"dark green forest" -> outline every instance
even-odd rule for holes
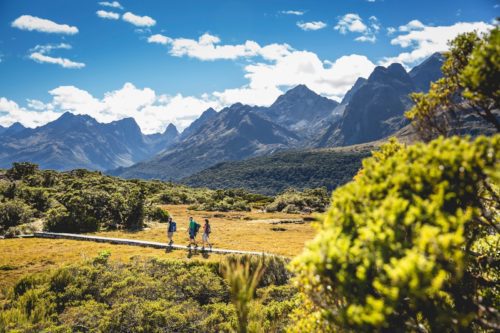
[[[361,166],[361,160],[370,155],[371,147],[343,149],[326,149],[287,151],[276,153],[270,156],[258,157],[240,161],[221,163],[182,180],[185,184],[196,187],[203,186],[215,189],[242,188],[257,193],[268,195],[275,195],[291,187],[301,190],[308,188],[324,187],[331,191],[351,180]]]

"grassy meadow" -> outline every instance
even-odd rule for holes
[[[205,217],[210,220],[212,227],[211,241],[214,247],[232,249],[266,252],[291,257],[295,256],[303,249],[305,242],[313,238],[315,231],[311,220],[315,214],[302,214],[268,213],[258,211],[244,212],[210,212],[189,210],[187,205],[165,205],[161,207],[167,209],[177,223],[178,231],[174,237],[174,243],[182,245],[188,244],[187,225],[189,216],[193,216],[196,221],[201,223]],[[125,263],[137,257],[182,259],[189,261],[197,260],[206,261],[220,261],[223,256],[215,254],[190,253],[182,250],[176,250],[168,252],[158,249],[69,240],[53,239],[26,238],[21,239],[16,238],[0,240],[0,286],[9,287],[24,275],[35,273],[69,264],[85,261],[96,256],[100,251],[111,251],[111,260]],[[107,237],[127,238],[162,242],[166,242],[166,223],[150,222],[144,230],[134,232],[122,230],[97,232],[92,234]],[[305,219],[304,224],[290,223],[272,224],[278,221],[294,220]],[[201,233],[197,240],[201,245]]]

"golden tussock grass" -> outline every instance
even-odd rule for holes
[[[291,257],[297,255],[303,248],[306,241],[314,237],[315,231],[311,223],[297,224],[293,223],[275,224],[278,220],[293,220],[312,216],[294,214],[251,212],[211,212],[189,211],[187,206],[181,205],[163,207],[171,213],[177,223],[178,231],[174,237],[175,244],[188,245],[187,227],[189,216],[193,216],[198,223],[202,224],[204,218],[209,218],[212,228],[211,241],[214,247],[230,249],[268,252]],[[76,263],[93,258],[100,252],[106,250],[111,251],[111,259],[122,262],[127,262],[135,256],[189,260],[220,260],[222,255],[196,253],[192,254],[182,250],[176,250],[169,252],[158,249],[69,240],[26,238],[0,240],[0,288],[9,286],[24,275],[55,268],[65,264]],[[150,223],[149,228],[138,232],[114,231],[95,233],[100,236],[137,239],[163,242],[167,242],[166,235],[166,224]],[[201,245],[201,233],[197,236],[199,245]]]

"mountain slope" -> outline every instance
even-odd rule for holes
[[[424,92],[428,91],[430,87],[430,83],[436,81],[442,76],[441,67],[444,61],[444,57],[442,53],[436,52],[420,64],[414,67],[409,73],[412,80],[417,91],[421,91]]]
[[[255,112],[255,108],[237,103],[224,109],[209,119],[202,127],[178,143],[152,159],[127,168],[120,168],[109,173],[127,178],[155,178],[167,180],[176,180],[206,168],[223,161],[234,160],[240,160],[247,157],[267,154],[277,150],[297,146],[298,138],[294,133],[265,119]]]
[[[377,66],[367,80],[362,79],[358,80],[351,90],[345,95],[344,99],[339,107],[339,111],[343,113],[342,118],[336,122],[331,124],[313,144],[317,147],[344,146],[378,140],[394,133],[408,124],[407,120],[404,116],[404,112],[410,108],[413,104],[408,94],[418,91],[427,91],[431,81],[437,80],[442,74],[440,68],[444,59],[440,53],[436,53],[414,68],[409,73],[399,64],[392,64],[386,68]]]
[[[65,113],[58,119],[43,126],[33,129],[26,129],[20,130],[13,134],[9,134],[10,128],[2,134],[0,145],[0,167],[9,167],[14,161],[29,161],[39,164],[41,168],[64,170],[79,168],[85,168],[95,170],[104,170],[121,166],[127,166],[150,157],[157,152],[142,134],[135,120],[128,118],[106,124],[102,124],[88,116]]]
[[[401,65],[397,64],[393,64],[386,68],[379,66],[373,72],[368,79],[353,95],[349,103],[346,107],[344,113],[340,122],[335,130],[327,140],[323,139],[320,141],[328,146],[342,146],[372,141],[382,138],[404,126],[406,123],[403,116],[404,112],[412,104],[408,96],[415,88],[410,77]]]
[[[180,138],[181,140],[186,138],[194,134],[211,119],[215,116],[217,115],[217,113],[213,108],[209,108],[201,114],[201,116],[191,123],[181,134]]]

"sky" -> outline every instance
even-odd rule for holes
[[[460,33],[473,30],[484,32],[493,27],[495,18],[500,15],[500,0],[415,0],[246,0],[184,0],[180,1],[142,0],[99,1],[85,0],[0,0],[0,125],[8,126],[17,121],[28,127],[37,127],[56,119],[64,112],[90,115],[102,123],[133,116],[145,134],[162,132],[170,122],[182,130],[210,106],[217,110],[237,102],[254,105],[270,105],[277,97],[296,85],[303,84],[325,97],[340,100],[358,77],[368,77],[375,66],[398,62],[410,69],[433,53],[446,51],[448,40]]]

